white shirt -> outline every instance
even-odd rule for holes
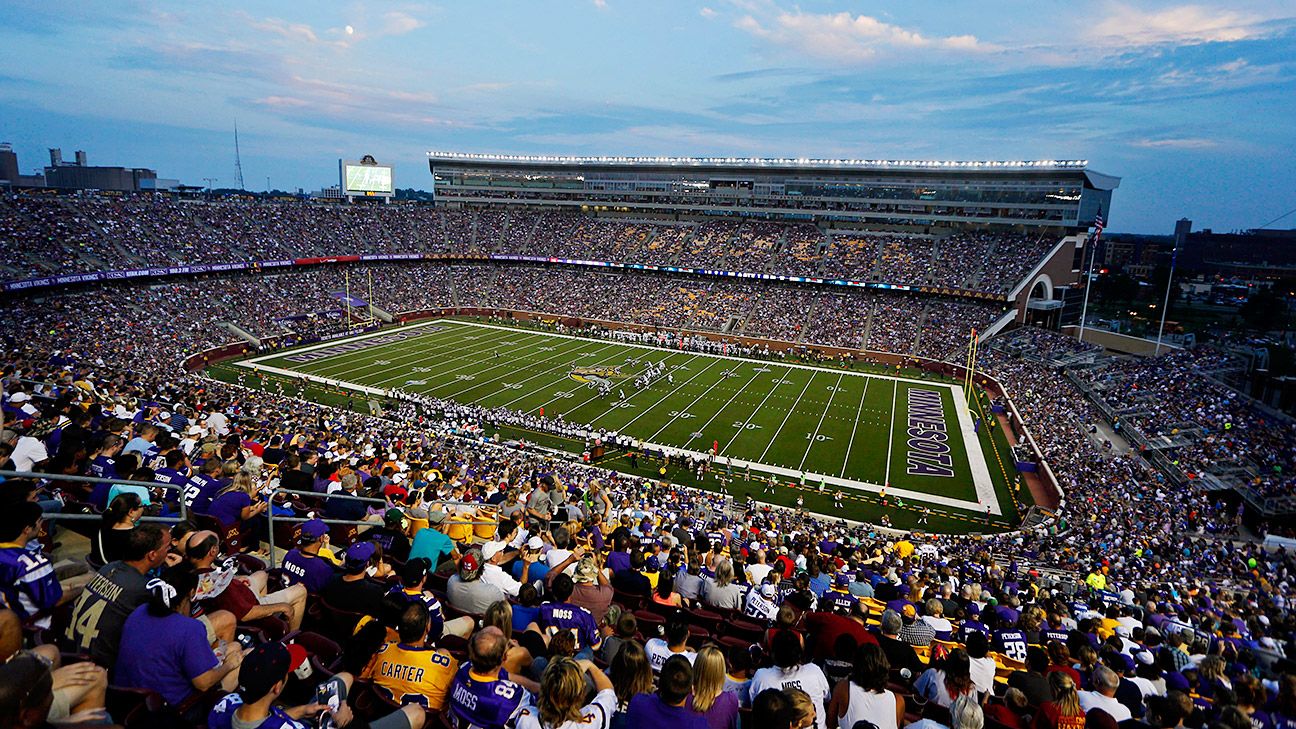
[[[29,436],[19,436],[11,456],[17,471],[30,471],[35,463],[46,461],[50,457],[43,442]]]
[[[1080,691],[1078,697],[1081,708],[1087,713],[1090,709],[1098,708],[1109,714],[1118,723],[1133,718],[1130,710],[1113,697],[1107,697],[1095,691]]]
[[[937,633],[944,633],[947,635],[952,632],[953,627],[949,620],[942,617],[938,617],[925,615],[920,618],[927,624]]]
[[[222,436],[229,434],[228,419],[222,412],[214,412],[207,415],[206,420],[206,425],[208,430]]]
[[[994,692],[994,680],[996,673],[996,665],[993,659],[986,657],[978,659],[970,659],[970,674],[974,685],[978,691],[988,695]]]
[[[495,586],[505,593],[509,598],[517,598],[521,583],[513,579],[510,574],[505,573],[499,565],[487,562],[484,566],[481,578],[483,582]]]
[[[747,566],[746,570],[750,583],[754,585],[759,585],[764,582],[765,578],[773,569],[772,565],[756,563]]]
[[[674,655],[684,655],[691,664],[695,663],[696,653],[692,651],[686,651],[679,653],[671,651],[666,641],[661,638],[651,638],[645,645],[645,651],[649,660],[651,668],[654,674],[658,674],[666,661]]]
[[[556,568],[560,564],[572,555],[572,551],[567,549],[551,548],[544,556],[546,563],[550,569]],[[574,573],[575,563],[571,563],[565,571],[569,574]]]
[[[754,697],[759,695],[761,691],[771,688],[782,690],[797,688],[807,693],[816,707],[816,726],[820,729],[826,729],[826,701],[830,691],[828,682],[822,670],[816,664],[808,663],[786,671],[780,667],[761,668],[754,675],[749,693]]]
[[[565,722],[551,729],[607,729],[618,705],[614,689],[605,689],[597,693],[592,702],[581,709],[582,720]],[[541,724],[538,708],[532,705],[524,708],[519,715],[515,726],[519,729],[550,729]]]

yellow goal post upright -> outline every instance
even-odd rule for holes
[[[970,415],[973,411],[973,400],[975,396],[974,377],[979,351],[979,342],[976,329],[971,328],[965,359],[964,382],[965,405]]]

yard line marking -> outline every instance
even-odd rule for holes
[[[436,361],[438,368],[432,378],[440,378],[463,370],[482,366],[485,353],[475,348],[470,347],[464,355],[443,360],[438,360],[434,357],[425,357],[404,363],[406,368],[401,374],[379,380],[377,384],[383,384],[400,380],[413,373],[413,367],[429,361]],[[542,344],[546,340],[542,339],[521,345],[510,351],[511,355],[516,356],[530,354],[532,349]],[[431,389],[442,387],[458,382],[457,378],[435,385]],[[442,369],[442,366],[465,360],[465,364],[455,367]],[[509,364],[503,361],[482,371],[487,371]]]
[[[661,398],[651,406],[647,408],[641,413],[620,428],[618,432],[624,432],[630,425],[649,412],[655,410],[657,406],[673,395],[681,390],[686,385],[694,379],[708,370],[722,360],[714,359],[704,368],[699,371],[677,387],[669,391]],[[666,426],[664,426],[651,436],[649,439],[664,430]],[[667,425],[674,421],[668,420]]]
[[[457,328],[447,328],[423,333],[411,338],[369,348],[345,352],[334,356],[301,364],[323,374],[331,374],[335,372],[349,372],[355,369],[356,356],[361,355],[358,359],[367,363],[371,362],[370,355],[380,355],[393,348],[396,352],[405,352],[399,345],[421,345],[429,341],[438,342],[448,335],[453,335]],[[438,349],[452,344],[450,343],[433,345]]]
[[[703,432],[728,405],[732,403],[745,388],[764,373],[760,371],[756,371],[751,378],[732,395],[727,402],[713,413],[713,415],[694,432]],[[686,448],[696,438],[692,436],[682,446]]]
[[[785,372],[776,384],[770,387],[765,397],[757,406],[743,423],[738,433],[735,434],[722,450],[727,450],[740,435],[747,430],[747,426],[759,412],[771,395],[777,390],[779,386],[793,370],[790,368],[784,368]]]
[[[464,393],[485,385],[500,381],[516,373],[515,363],[509,362],[498,365],[482,370],[483,374],[502,367],[509,368],[506,373],[497,377],[480,382],[473,381],[468,387],[441,397],[445,399],[453,399]],[[583,343],[576,347],[564,350],[535,362],[534,365],[539,365],[555,359],[566,357],[576,350],[582,349]],[[552,367],[524,381],[551,374],[557,368]],[[445,385],[430,388],[429,393]],[[612,345],[604,345],[605,348]]]
[[[891,461],[895,421],[896,417],[895,406],[898,390],[898,382],[896,382],[893,391],[893,396],[891,408],[891,418],[887,449],[886,467],[884,472],[883,485],[888,487]]]
[[[865,380],[864,388],[861,395],[859,407],[857,409],[855,415],[854,423],[850,440],[847,445],[845,457],[839,477],[843,477],[849,461],[850,450],[853,445],[859,422],[859,415],[863,410],[863,406],[869,384],[869,380]]]
[[[815,436],[817,436],[824,421],[824,418],[831,407],[833,399],[843,379],[844,375],[839,375],[839,378],[833,389],[832,393],[828,402],[825,406],[821,414],[821,418],[816,426],[815,430],[809,441],[807,448],[799,467],[800,470],[804,470],[805,463],[812,448],[815,442]]]
[[[467,364],[451,369],[442,369],[437,372],[437,376],[449,374],[473,366],[480,361],[481,351],[471,348],[462,355],[441,360],[436,356],[443,351],[458,346],[458,342],[452,342],[446,345],[441,345],[428,349],[416,350],[405,355],[396,357],[387,365],[376,365],[373,359],[367,358],[363,365],[336,372],[328,372],[324,370],[312,370],[311,373],[336,378],[355,372],[363,379],[376,368],[381,372],[398,366],[401,374],[391,377],[386,377],[373,382],[373,386],[380,386],[415,373],[413,368],[435,359],[439,366],[467,360]],[[540,342],[530,342],[514,352],[518,353],[527,350]]]
[[[777,440],[783,427],[807,390],[814,379],[816,373],[812,372],[812,376],[808,381],[794,403],[788,410],[783,420],[775,431],[771,440],[757,460],[763,462],[768,451]]]

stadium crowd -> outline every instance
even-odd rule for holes
[[[0,275],[8,279],[81,272],[133,269],[150,266],[275,260],[355,254],[512,254],[796,276],[817,276],[899,284],[930,284],[1003,293],[1018,283],[1049,249],[1049,240],[987,233],[958,235],[937,240],[877,234],[836,233],[830,246],[823,232],[814,225],[720,221],[691,224],[603,219],[575,213],[444,209],[415,204],[351,206],[286,200],[207,199],[177,200],[167,195],[82,193],[77,195],[9,194],[0,197],[0,250],[7,254],[0,263]]]
[[[1098,414],[1045,363],[989,348],[982,365],[1005,385],[1066,493],[1058,520],[1044,527],[994,536],[914,536],[634,478],[498,443],[490,425],[504,414],[406,401],[375,418],[181,372],[180,356],[226,338],[212,320],[259,296],[258,312],[292,312],[295,280],[324,297],[310,274],[207,279],[156,288],[93,289],[57,297],[13,299],[5,312],[3,466],[48,474],[0,482],[0,591],[9,610],[0,619],[10,659],[0,667],[0,722],[25,727],[52,721],[141,724],[152,714],[173,725],[295,727],[327,717],[336,726],[415,727],[442,720],[458,727],[845,727],[981,729],[985,727],[1290,727],[1296,720],[1291,555],[1235,540],[1237,513],[1189,487],[1170,484],[1133,452],[1116,454],[1088,434]],[[727,322],[747,302],[762,322],[774,309],[808,302],[800,291],[681,283],[665,303],[617,294],[618,283],[568,280],[569,270],[439,268],[453,299],[583,306],[676,322]],[[54,559],[46,512],[103,514],[89,528],[91,573]],[[926,302],[908,315],[863,306],[877,336],[921,340],[956,316]],[[1206,354],[1157,359],[1125,372],[1144,388],[1181,385]],[[430,270],[412,266],[383,281],[384,295],[416,291]],[[1253,426],[1214,397],[1192,408],[1224,422]],[[1230,448],[1270,447],[1256,426],[1227,441]],[[180,514],[186,518],[166,529],[140,516]],[[300,519],[296,528],[270,527],[267,514]],[[69,474],[107,477],[101,486],[67,481]],[[832,295],[816,302],[825,312],[846,305]]]
[[[288,727],[635,728],[1109,729],[1291,729],[1296,723],[1292,554],[1239,539],[1237,510],[1154,470],[1137,450],[1118,452],[1093,434],[1100,415],[1056,370],[1057,359],[1088,352],[1057,334],[1029,331],[983,351],[982,368],[1002,382],[1066,494],[1055,519],[1040,527],[986,536],[919,536],[636,478],[501,442],[494,428],[519,414],[407,397],[373,417],[184,372],[183,357],[232,339],[223,322],[277,342],[320,338],[357,313],[341,301],[337,267],[10,296],[2,313],[0,468],[43,474],[0,481],[0,643],[0,727],[117,723],[128,726]],[[1049,242],[973,234],[942,239],[826,236],[810,226],[715,222],[699,226],[631,224],[547,213],[444,211],[404,204],[370,208],[281,203],[173,202],[165,198],[7,196],[0,201],[0,241],[6,276],[137,266],[155,260],[219,261],[363,251],[590,254],[663,265],[742,267],[1003,290],[1039,259]],[[696,350],[730,347],[679,328],[947,357],[1000,312],[992,305],[859,289],[830,293],[789,285],[522,266],[421,264],[351,266],[352,293],[392,312],[455,306],[527,310],[664,327],[672,331],[604,335]],[[1293,431],[1209,377],[1220,355],[1196,349],[1081,372],[1134,427],[1154,436],[1185,423],[1198,439],[1175,454],[1190,472],[1221,462],[1247,467],[1264,493],[1291,494]],[[74,539],[90,551],[65,558]],[[56,513],[91,517],[57,523]],[[770,355],[751,343],[740,354]]]

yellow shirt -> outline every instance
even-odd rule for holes
[[[906,540],[903,540],[896,543],[894,546],[895,551],[901,559],[906,559],[912,555],[915,550],[914,545]]]
[[[458,668],[457,660],[447,652],[429,646],[414,647],[399,643],[388,643],[377,652],[362,674],[362,678],[372,679],[376,688],[380,689],[393,700],[401,704],[418,704],[434,711],[444,709],[448,692]]]

